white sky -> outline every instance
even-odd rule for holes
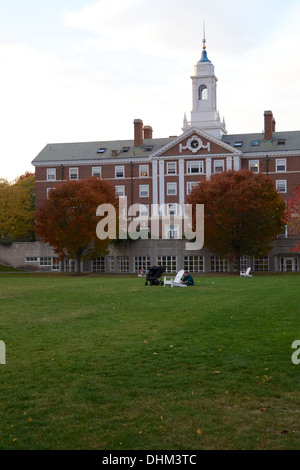
[[[153,127],[154,137],[180,135],[185,111],[189,121],[192,104],[192,80],[194,65],[201,57],[203,25],[205,21],[208,57],[214,65],[218,80],[218,108],[229,133],[250,132],[261,132],[263,128],[263,114],[265,110],[273,110],[278,131],[299,130],[300,88],[299,84],[300,70],[300,4],[299,0],[212,0],[54,0],[0,0],[0,178],[11,180],[25,172],[34,170],[31,162],[47,143],[129,139],[133,138],[133,120],[139,118]]]

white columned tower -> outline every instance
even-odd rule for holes
[[[201,58],[194,67],[194,76],[191,77],[192,81],[192,87],[193,107],[191,113],[191,121],[189,124],[185,117],[184,119],[183,130],[187,130],[189,126],[195,126],[213,136],[220,139],[223,135],[227,133],[224,120],[221,122],[219,113],[217,109],[217,83],[218,79],[215,75],[214,66],[208,58],[206,48],[206,39],[204,33],[202,54]]]

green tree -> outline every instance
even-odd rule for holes
[[[204,245],[221,257],[236,258],[238,262],[238,271],[240,264],[240,258],[245,255],[252,256],[264,256],[270,251],[273,241],[282,230],[285,208],[284,202],[276,190],[274,184],[269,177],[249,171],[243,170],[241,171],[230,171],[219,174],[213,175],[209,181],[205,181],[194,188],[188,199],[189,204],[204,204]]]

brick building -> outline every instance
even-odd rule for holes
[[[187,196],[195,184],[210,178],[212,174],[229,170],[249,169],[254,172],[268,174],[286,202],[300,182],[300,131],[278,132],[272,111],[265,111],[262,117],[264,129],[260,134],[227,134],[224,118],[221,122],[217,106],[217,80],[213,65],[208,58],[204,39],[201,58],[195,66],[192,82],[193,107],[190,122],[185,115],[181,135],[157,139],[153,137],[153,127],[144,126],[142,119],[134,119],[132,139],[126,140],[102,141],[82,143],[48,144],[33,161],[36,174],[36,203],[38,207],[50,191],[65,180],[83,179],[94,175],[111,182],[120,198],[126,196],[129,204],[139,204],[143,214],[149,215],[152,205],[159,205],[166,215],[173,215],[185,205]],[[197,252],[186,250],[185,242],[171,219],[161,240],[138,240],[126,245],[113,245],[108,255],[84,264],[82,268],[89,271],[104,272],[136,272],[142,265],[146,270],[151,265],[165,264],[167,272],[173,272],[185,267],[193,272],[223,272],[229,270],[229,262],[203,249]],[[272,251],[267,257],[256,259],[243,259],[241,267],[251,266],[254,271],[300,271],[300,256],[288,250],[296,244],[296,240],[287,230],[285,235],[276,240]],[[74,261],[57,264],[52,250],[48,247],[48,255],[43,245],[43,253],[39,256],[39,248],[35,248],[34,256],[26,251],[24,264],[46,269],[73,270]],[[144,230],[151,229],[145,225]]]

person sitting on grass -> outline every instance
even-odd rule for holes
[[[191,275],[188,271],[185,271],[183,277],[181,279],[181,283],[188,285],[194,285],[194,281],[192,276]]]

